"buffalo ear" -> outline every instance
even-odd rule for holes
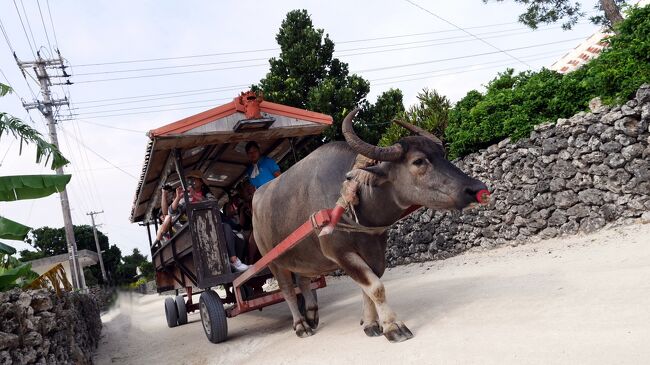
[[[379,186],[388,181],[388,176],[387,172],[383,169],[382,164],[366,167],[353,169],[346,174],[346,180],[353,180],[363,185],[372,186]]]

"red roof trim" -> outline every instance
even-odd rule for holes
[[[159,136],[172,135],[180,134],[209,123],[217,119],[224,118],[237,112],[244,112],[246,108],[238,102],[238,98],[234,98],[234,100],[228,103],[185,118],[150,131],[149,135],[151,138]],[[260,110],[267,113],[318,123],[329,125],[333,123],[332,117],[328,115],[266,101],[262,101],[260,105]]]

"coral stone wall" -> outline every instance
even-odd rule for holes
[[[58,298],[53,292],[46,290],[32,290],[24,292],[18,289],[9,291],[0,293],[0,364],[91,364],[93,352],[99,341],[101,329],[100,310],[94,299],[89,295],[73,293],[64,293]]]
[[[609,222],[622,221],[643,217],[647,220],[650,213],[650,84],[645,84],[638,90],[635,98],[623,105],[610,108],[592,100],[591,113],[582,112],[568,119],[560,119],[555,123],[539,125],[528,138],[512,143],[508,140],[453,162],[463,171],[485,182],[493,193],[489,206],[472,208],[461,212],[436,212],[422,208],[397,224],[389,231],[387,257],[389,266],[427,260],[444,258],[475,246],[491,247],[509,242],[513,243],[522,242],[532,237],[544,238],[594,231],[603,227]]]

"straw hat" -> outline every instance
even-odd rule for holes
[[[200,179],[204,185],[208,186],[207,182],[204,177],[202,172],[199,170],[191,170],[185,174],[185,177],[188,178],[190,177]]]

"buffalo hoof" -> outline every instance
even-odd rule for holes
[[[319,320],[318,307],[314,308],[316,309],[308,309],[306,313],[306,319],[307,323],[312,329],[316,329],[317,328],[319,324]]]
[[[409,339],[414,336],[412,332],[401,322],[396,322],[389,325],[384,331],[384,336],[391,342],[395,343],[404,341]]]
[[[383,332],[381,327],[377,321],[374,321],[364,326],[363,329],[366,335],[370,337],[382,336]]]
[[[308,324],[303,321],[295,324],[294,327],[295,332],[298,337],[303,338],[311,336],[314,334],[312,329]]]

